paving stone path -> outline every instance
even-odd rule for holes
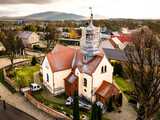
[[[123,93],[123,104],[121,108],[120,107],[121,112],[120,113],[115,111],[116,112],[106,113],[107,118],[109,118],[111,120],[136,120],[136,116],[137,116],[136,112],[133,107],[129,104],[127,99],[124,95]],[[116,86],[118,87],[118,85],[113,81]]]

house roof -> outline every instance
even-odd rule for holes
[[[103,50],[107,58],[109,59],[123,61],[127,61],[127,58],[124,51],[115,49],[110,49],[104,48]]]
[[[119,91],[114,84],[112,84],[104,80],[103,81],[100,86],[96,91],[96,95],[99,95],[105,98],[106,99],[114,95],[116,95],[120,92]]]
[[[72,72],[63,80],[65,80],[72,84],[74,81],[78,80],[78,77]]]
[[[30,34],[31,36],[33,32],[27,31],[23,31],[25,32],[19,32],[18,36],[21,38],[22,38],[26,39],[30,37]]]
[[[50,52],[47,54],[47,58],[49,62],[50,66],[52,70],[52,72],[56,72],[61,70],[65,70],[71,68],[72,66],[72,61],[74,56],[75,50],[71,48],[64,46],[60,45],[56,45],[54,49]]]

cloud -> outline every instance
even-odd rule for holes
[[[9,16],[14,14],[15,12],[12,11],[0,10],[0,16]]]
[[[42,4],[49,3],[52,1],[50,0],[0,0],[0,4]]]

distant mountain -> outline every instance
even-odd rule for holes
[[[79,15],[68,13],[59,12],[55,12],[49,11],[50,12],[45,12],[33,14],[27,16],[21,17],[0,17],[0,20],[16,20],[20,19],[25,20],[37,20],[48,21],[52,21],[67,20],[81,20],[86,19],[86,17]]]

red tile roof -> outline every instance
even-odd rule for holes
[[[71,85],[73,82],[78,80],[78,78],[72,71],[64,80],[68,81]]]
[[[127,34],[121,34],[118,36],[114,36],[113,34],[112,38],[115,37],[117,37],[122,43],[127,42],[131,42],[131,38],[130,34],[125,35]]]
[[[103,81],[98,89],[97,88],[96,95],[99,95],[106,99],[114,95],[116,95],[120,92],[119,91],[114,84],[112,84],[106,81]]]
[[[71,68],[72,64],[72,61],[74,56],[75,50],[71,48],[60,45],[56,45],[54,49],[52,50],[54,51],[52,51],[47,54],[47,58],[49,62],[50,66],[52,70],[52,72],[54,72],[64,70]]]
[[[59,71],[71,68],[74,69],[75,69],[77,66],[81,73],[82,72],[87,74],[91,74],[90,75],[94,72],[101,61],[103,57],[104,54],[102,53],[98,54],[92,58],[89,62],[85,63],[83,61],[83,53],[81,53],[80,49],[76,49],[60,45],[56,45],[54,49],[49,53],[47,55],[48,60],[51,67],[53,73],[54,72]]]
[[[98,66],[101,61],[103,57],[104,56],[99,55],[95,55],[97,56],[94,56],[91,60],[86,63],[82,62],[84,63],[81,65],[77,64],[79,65],[77,65],[79,70],[80,70],[81,73],[85,73],[91,75],[93,74],[91,73],[95,73],[94,72]]]

